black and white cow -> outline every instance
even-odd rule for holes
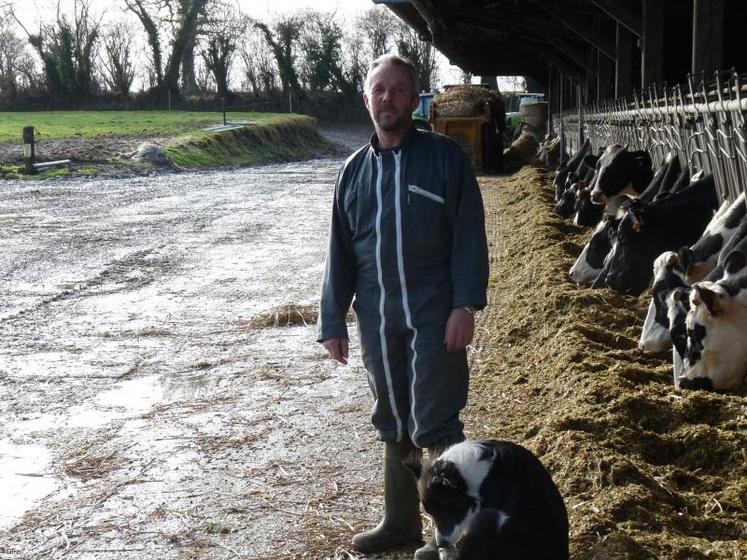
[[[732,251],[725,261],[726,277],[716,282],[704,281],[694,285],[689,296],[690,309],[686,317],[687,341],[682,372],[679,378],[679,387],[686,389],[732,390],[742,385],[747,373],[747,346],[744,342],[747,331],[747,271],[744,267],[747,262],[747,255],[739,251]]]
[[[675,152],[669,152],[665,158],[664,162],[656,171],[649,183],[640,195],[639,199],[645,203],[652,202],[663,186],[665,177],[667,176],[667,172],[674,159],[677,159]]]
[[[686,318],[690,308],[689,301],[690,287],[675,288],[668,294],[666,299],[668,320],[669,324],[669,334],[672,345],[672,357],[674,385],[678,390],[680,387],[680,381],[684,368],[684,359],[686,351],[687,341],[687,337]]]
[[[709,223],[700,239],[691,247],[684,246],[676,253],[667,250],[654,261],[653,270],[653,293],[638,345],[640,350],[646,352],[657,352],[666,349],[670,343],[668,314],[666,297],[672,290],[691,286],[694,282],[703,279],[704,274],[715,267],[720,253],[736,233],[747,212],[744,194],[731,203],[725,201]],[[693,279],[692,271],[695,266],[698,270],[698,277]]]
[[[591,284],[597,278],[604,267],[605,259],[612,249],[612,242],[620,222],[616,217],[605,214],[597,226],[590,240],[584,247],[581,253],[569,271],[569,275],[572,281],[581,284]]]
[[[678,288],[689,289],[690,284],[684,279],[684,273],[678,268],[677,254],[672,251],[666,251],[656,258],[653,265],[653,281],[652,296],[639,340],[638,349],[644,352],[659,352],[668,348],[671,342],[669,312],[667,298],[672,291]]]
[[[576,171],[585,156],[591,152],[591,145],[589,139],[587,138],[576,153],[572,155],[568,162],[561,165],[557,172],[553,182],[555,189],[555,202],[560,202],[562,196],[565,191],[576,179]]]
[[[562,194],[559,200],[554,207],[552,211],[560,216],[566,218],[571,216],[575,213],[576,197],[576,189],[572,187],[566,189]]]
[[[664,164],[660,169],[664,172],[660,182],[659,187],[650,200],[665,198],[667,196],[674,190],[673,188],[682,172],[682,168],[681,163],[676,154],[670,152],[667,157]]]
[[[634,199],[622,211],[624,215],[618,227],[613,251],[600,276],[608,287],[625,294],[640,295],[645,289],[652,277],[652,266],[657,256],[668,250],[672,251],[695,242],[706,228],[718,206],[718,201],[713,177],[709,176],[663,199],[646,204]],[[600,285],[599,278],[594,285]]]
[[[576,195],[574,223],[579,226],[590,227],[596,226],[601,220],[603,213],[603,207],[595,204],[591,201],[591,191],[597,175],[595,175],[588,187],[579,189]]]
[[[569,174],[567,182],[573,181],[571,185],[567,185],[559,200],[554,207],[554,212],[564,217],[569,217],[578,211],[579,200],[583,200],[586,195],[584,193],[589,189],[589,185],[593,184],[596,176],[596,164],[599,158],[593,155],[587,155],[577,168],[575,173]]]
[[[598,162],[599,174],[594,188],[591,193],[591,199],[596,204],[606,204],[615,197],[626,194],[637,197],[651,181],[653,176],[651,158],[647,151],[629,151],[620,145],[612,145],[605,150]]]
[[[692,247],[682,247],[678,252],[679,265],[684,272],[688,283],[692,284],[701,280],[716,267],[720,252],[736,233],[747,214],[747,205],[744,192],[730,205],[725,202],[720,211],[709,224],[701,238]]]

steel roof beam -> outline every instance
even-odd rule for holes
[[[612,0],[589,0],[595,5],[614,20],[622,25],[640,38],[643,34],[643,20],[631,11]]]
[[[568,15],[558,10],[555,6],[551,6],[544,2],[539,2],[539,5],[549,14],[570,29],[585,41],[591,44],[612,60],[616,60],[617,56],[614,45],[598,33],[593,31],[582,23],[577,18]]]

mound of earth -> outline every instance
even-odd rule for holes
[[[480,314],[474,350],[471,399],[464,416],[469,438],[508,438],[532,449],[550,470],[566,501],[571,523],[572,557],[577,560],[608,559],[734,559],[747,557],[747,400],[744,389],[740,395],[675,391],[669,354],[643,355],[636,348],[650,293],[635,299],[608,291],[579,288],[568,280],[567,271],[591,232],[558,219],[551,211],[553,200],[550,173],[536,167],[526,167],[512,177],[482,177],[491,257],[490,306]]]
[[[144,136],[138,137],[113,137],[102,136],[93,138],[73,137],[69,138],[41,139],[36,145],[36,156],[39,161],[50,161],[64,159],[70,159],[76,163],[105,163],[114,158],[130,156],[143,142],[158,145],[164,145],[169,142],[169,138]],[[19,143],[11,142],[0,143],[0,164],[18,164],[23,163],[22,146],[19,139]]]

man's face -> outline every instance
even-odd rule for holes
[[[364,95],[364,102],[377,128],[387,132],[391,132],[408,128],[412,120],[412,111],[418,106],[418,97],[413,90],[413,85],[407,68],[399,65],[385,64],[376,67],[370,76],[368,90]]]

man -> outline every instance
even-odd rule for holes
[[[417,75],[409,60],[386,54],[373,62],[366,77],[364,101],[376,128],[370,144],[356,151],[340,168],[335,189],[330,238],[319,313],[318,337],[333,358],[345,365],[348,355],[346,316],[352,300],[356,312],[362,356],[374,400],[372,422],[385,446],[384,518],[376,528],[353,537],[353,546],[362,553],[373,553],[404,544],[423,542],[416,482],[401,462],[420,447],[434,453],[465,439],[459,413],[466,403],[468,383],[466,349],[474,333],[474,312],[486,305],[488,261],[482,200],[475,177],[461,148],[447,137],[418,130],[413,126],[411,114],[418,103]],[[433,539],[414,554],[417,560],[438,559],[438,552]]]

